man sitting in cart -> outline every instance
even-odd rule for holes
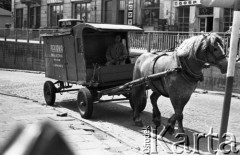
[[[114,41],[115,41],[114,44],[109,47],[108,48],[106,54],[107,61],[106,65],[108,66],[109,65],[120,65],[125,64],[126,59],[128,56],[127,50],[125,45],[121,42],[121,37],[120,35],[116,35]]]

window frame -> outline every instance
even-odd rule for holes
[[[224,8],[224,12],[223,15],[224,13],[223,18],[223,31],[225,32],[229,30],[230,26],[232,26],[233,20],[233,13],[234,9],[230,8]],[[226,14],[226,11],[229,11],[229,14]],[[230,20],[226,21],[226,19],[227,18]]]
[[[90,22],[91,20],[91,2],[86,1],[88,2],[82,1],[84,2],[73,2],[72,5],[73,10],[72,15],[73,18],[83,20],[86,22]],[[80,5],[80,9],[79,13],[77,10],[78,10],[77,8],[79,4]],[[86,10],[81,10],[82,6],[83,4],[85,9]],[[78,12],[80,16],[80,18],[78,18],[78,17]],[[85,18],[83,18],[83,15],[84,13],[85,15],[84,17],[87,17]]]
[[[146,0],[143,2],[142,9],[142,20],[143,22],[141,23],[145,26],[156,26],[156,24],[159,25],[158,22],[159,24],[159,20],[160,14],[159,16],[160,8],[160,0],[156,0],[158,1],[155,3],[151,3],[154,1],[150,0]],[[155,17],[153,17],[153,14],[155,14]],[[149,4],[149,6],[146,5]],[[147,16],[148,18],[146,18]],[[147,14],[149,15],[146,15]],[[149,22],[148,20],[149,19]]]
[[[190,14],[190,8],[189,6],[185,6],[183,7],[179,7],[178,10],[178,16],[179,14],[178,19],[178,31],[180,31],[184,32],[189,31],[189,22],[190,24],[189,20],[190,16],[189,18]],[[188,9],[188,12],[186,16],[185,13],[186,15],[186,10],[183,9]],[[183,11],[182,12],[182,13],[179,12]],[[181,15],[183,16],[180,16]]]
[[[53,4],[49,5],[49,20],[50,18],[49,23],[50,27],[58,27],[58,20],[64,18],[63,17],[63,4],[61,3],[57,4]],[[57,7],[60,6],[60,13],[57,12],[57,8],[55,9],[56,11],[56,13],[54,13],[54,7]],[[52,16],[56,15],[55,16],[55,17]],[[58,18],[59,16],[59,19]],[[54,18],[56,19],[53,19]]]
[[[16,12],[15,28],[22,28],[23,26],[23,8],[17,8],[15,12]]]

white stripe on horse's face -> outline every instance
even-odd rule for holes
[[[221,55],[218,56],[221,57],[223,57],[222,59],[218,60],[217,62],[217,66],[221,71],[222,74],[225,74],[227,71],[228,61],[226,57],[225,57],[222,56],[225,56],[226,54],[222,46],[218,43],[217,42],[217,46],[218,52],[219,50]]]

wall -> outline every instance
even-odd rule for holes
[[[48,10],[46,9],[48,9],[47,5],[47,1],[41,1],[41,15],[40,19],[41,17],[40,22],[40,27],[47,27],[48,25],[47,21],[48,19]]]
[[[41,44],[33,44],[10,42],[6,42],[0,41],[0,54],[0,68],[22,69],[23,70],[45,71],[44,56],[43,49],[43,45]],[[224,91],[225,87],[225,82],[226,78],[225,77],[226,75],[221,74],[220,70],[218,68],[212,67],[204,70],[204,81],[199,83],[198,88],[200,88],[208,90],[220,91]],[[236,66],[233,88],[233,92],[238,93],[240,93],[240,63],[237,63]]]
[[[1,20],[0,24],[0,28],[5,28],[5,24],[7,23],[11,23],[9,24],[13,25],[13,21],[11,17],[12,16],[0,16],[0,22]]]
[[[226,78],[225,79],[226,74],[221,74],[220,70],[219,69],[215,67],[211,67],[211,68],[204,70],[204,81],[199,83],[198,87],[203,89],[210,90],[219,91],[223,91],[225,90],[225,86]],[[236,63],[235,74],[233,88],[233,92],[240,93],[240,62],[238,63]]]
[[[42,48],[42,44],[31,44],[15,42],[6,42],[0,41],[0,67],[3,68],[20,69],[25,70],[44,71],[45,71],[44,58],[44,56]]]

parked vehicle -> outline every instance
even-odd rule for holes
[[[76,25],[82,23],[83,23],[83,21],[78,19],[60,19],[58,22],[59,28],[71,28]]]

